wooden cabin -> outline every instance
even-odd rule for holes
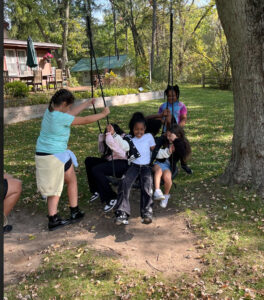
[[[32,75],[32,69],[26,65],[27,57],[27,41],[10,39],[8,35],[8,23],[4,21],[4,39],[3,43],[4,49],[4,61],[3,65],[4,67],[4,71],[8,71],[8,76],[16,80],[20,78],[19,77],[27,75]],[[48,59],[43,58],[47,53],[51,53],[55,50],[61,48],[61,45],[53,43],[36,42],[34,40],[33,43],[37,54],[38,66],[34,69],[41,69],[43,75],[52,75],[52,68],[51,61],[47,60]]]

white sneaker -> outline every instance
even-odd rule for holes
[[[154,200],[159,200],[157,201],[161,200],[164,200],[165,198],[165,197],[160,189],[156,189],[154,193]]]
[[[105,205],[104,210],[104,212],[108,212],[112,210],[115,206],[117,203],[117,199],[112,199],[111,201],[110,199],[109,205]]]
[[[168,201],[170,197],[170,195],[165,195],[164,197],[165,199],[160,202],[160,205],[162,208],[166,208],[168,203]]]

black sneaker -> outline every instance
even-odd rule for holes
[[[147,212],[143,215],[142,222],[142,223],[147,224],[153,223],[152,222],[152,213],[151,212]]]
[[[99,198],[99,193],[95,192],[95,194],[94,192],[90,199],[90,202],[92,202]]]
[[[3,233],[6,234],[12,231],[13,228],[12,225],[6,225],[4,226],[3,227]]]
[[[115,212],[116,217],[115,220],[115,224],[118,225],[124,224],[125,225],[129,224],[128,217],[128,215],[123,211],[118,210],[118,211]]]
[[[78,207],[74,209],[71,208],[71,215],[70,217],[71,223],[75,223],[81,221],[85,214],[83,211],[81,211]]]
[[[104,208],[104,212],[108,212],[112,210],[116,205],[117,203],[117,199],[113,199],[111,200],[110,200],[109,204],[106,204]]]
[[[186,165],[183,165],[181,166],[184,171],[188,174],[193,174],[193,172],[191,168]]]
[[[57,229],[66,225],[70,224],[72,222],[69,219],[65,220],[61,219],[61,217],[57,214],[53,215],[55,216],[48,216],[49,220],[48,226],[49,230],[49,231],[53,231]]]

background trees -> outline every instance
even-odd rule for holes
[[[150,68],[153,80],[158,81],[166,81],[168,68],[169,24],[170,1],[164,0],[137,0],[133,1],[109,0],[91,1],[93,21],[94,43],[97,56],[115,55],[118,49],[119,54],[127,53],[131,59],[138,76],[149,76]],[[173,45],[174,53],[174,77],[177,81],[200,82],[203,76],[212,80],[222,88],[228,88],[230,84],[230,62],[227,44],[218,17],[214,2],[209,0],[201,6],[196,0],[190,1],[179,0],[173,1],[174,27]],[[54,42],[62,44],[62,49],[56,54],[56,59],[60,59],[63,66],[71,65],[83,57],[88,55],[88,46],[85,17],[87,12],[87,0],[7,0],[5,4],[5,17],[11,26],[11,37],[18,39],[26,39],[29,35],[36,41]],[[102,19],[96,19],[97,13],[100,9],[102,13]]]

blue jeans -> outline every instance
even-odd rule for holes
[[[117,197],[118,203],[117,210],[125,211],[129,217],[130,213],[130,204],[129,199],[130,191],[137,178],[139,177],[140,186],[141,188],[140,212],[142,218],[146,212],[152,213],[153,199],[152,201],[153,187],[153,180],[151,167],[148,165],[137,165],[132,163],[125,175],[125,178],[121,182],[118,189],[118,199]]]

